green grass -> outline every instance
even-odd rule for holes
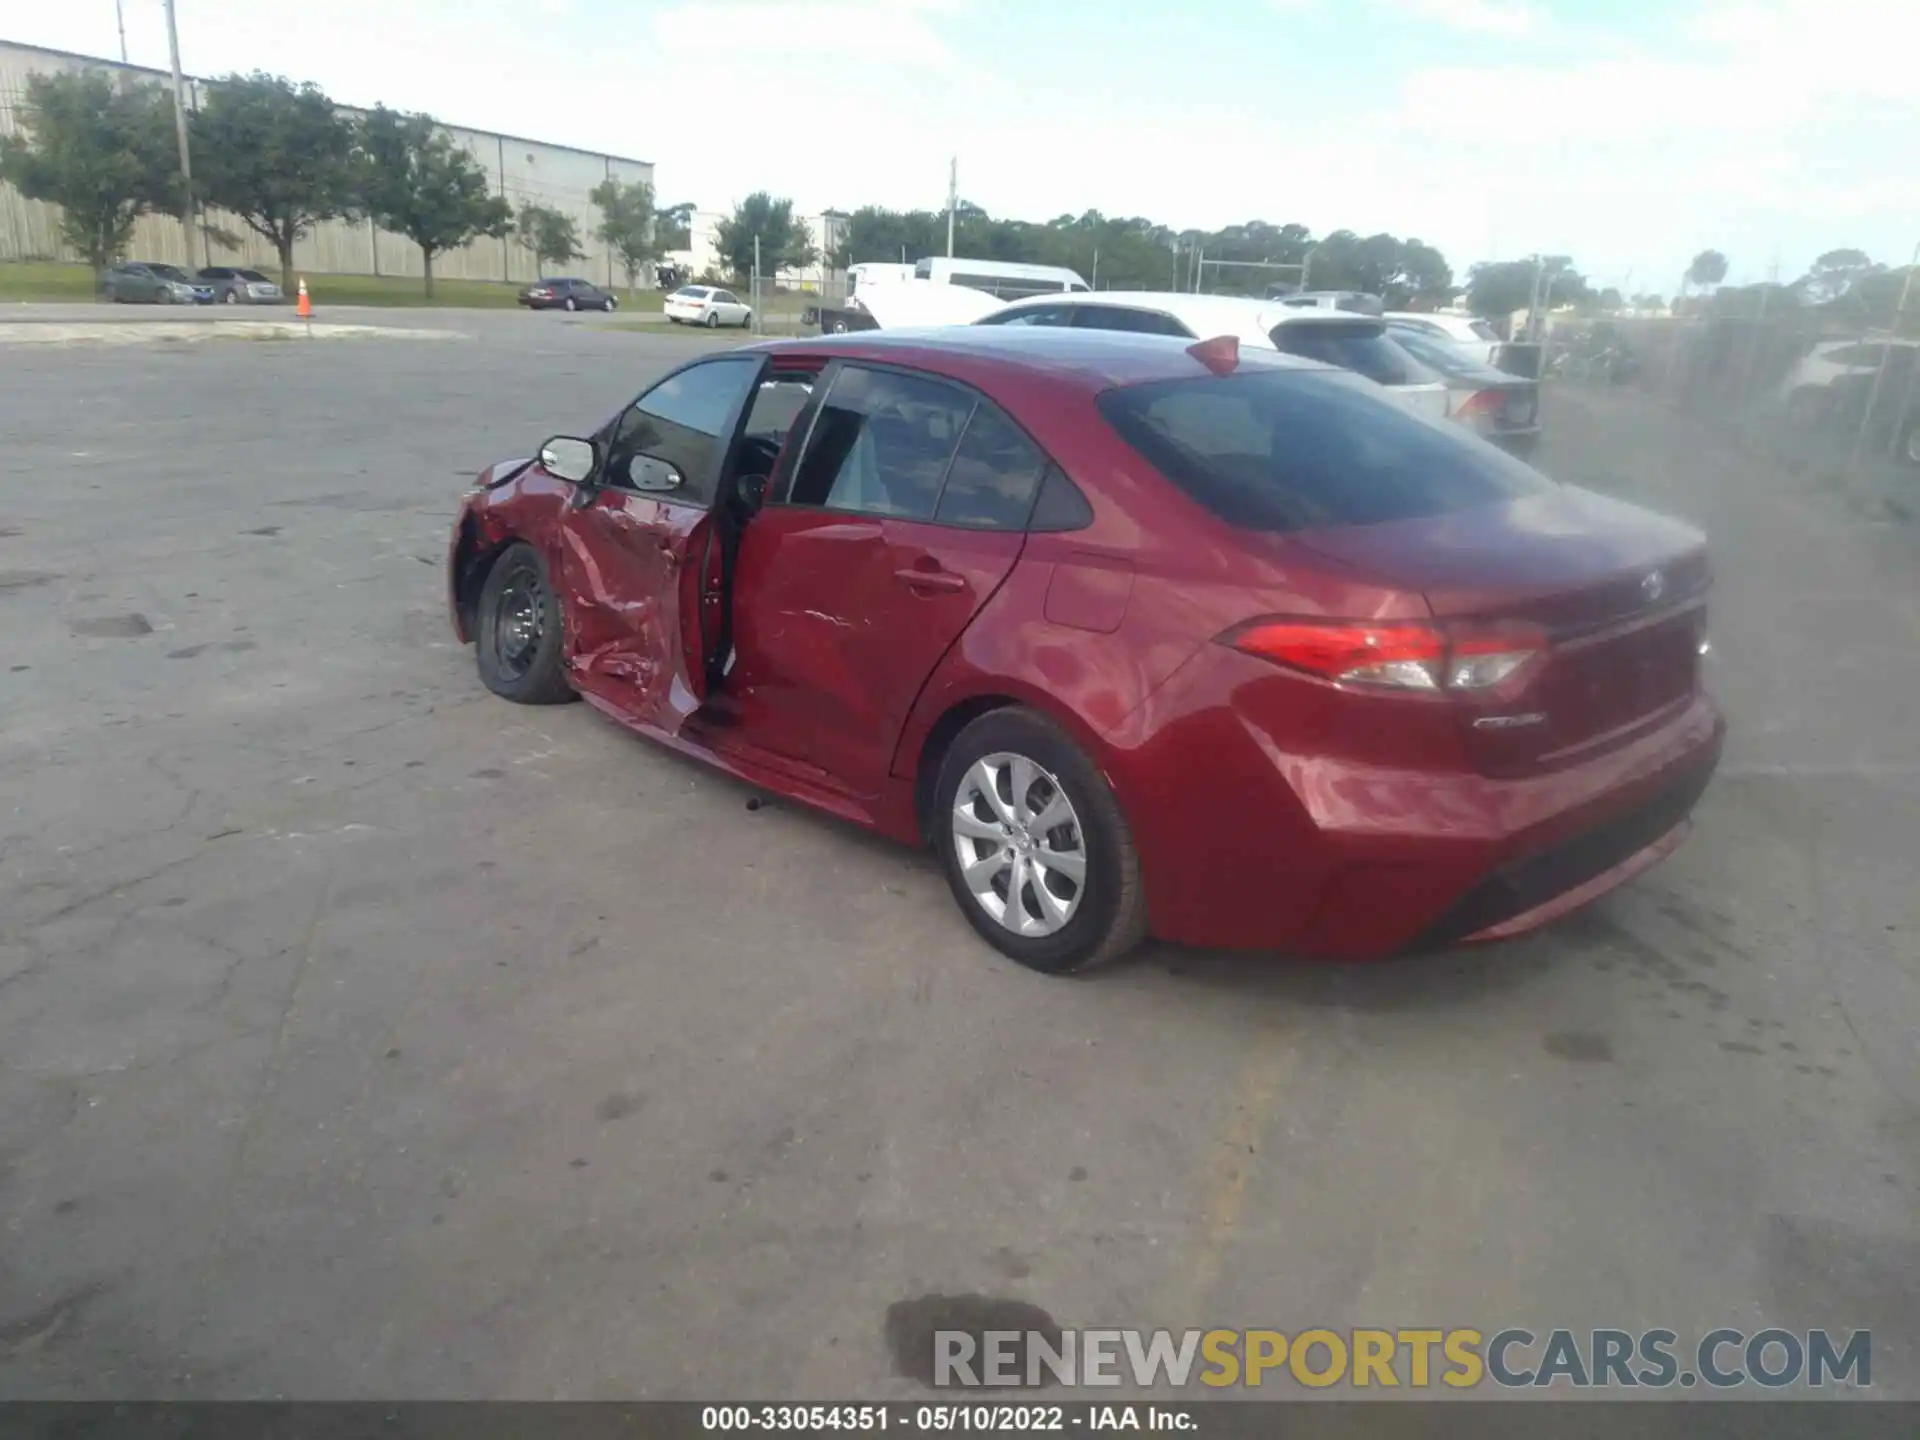
[[[84,265],[34,261],[30,262],[0,262],[0,302],[32,301],[63,302],[87,301],[94,298],[94,278],[91,269]]]
[[[395,306],[424,306],[472,308],[514,308],[524,281],[511,283],[438,278],[432,299],[427,299],[419,277],[383,277],[310,273],[305,276],[314,305]],[[85,264],[38,262],[0,262],[0,302],[84,302],[95,298],[93,274]],[[631,295],[619,290],[620,305],[623,310],[658,312],[661,302],[659,291],[637,290]]]

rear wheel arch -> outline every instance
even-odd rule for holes
[[[912,780],[915,818],[922,842],[931,843],[936,833],[932,827],[933,797],[941,767],[951,744],[974,720],[1001,709],[1025,709],[1057,728],[1085,754],[1088,761],[1115,791],[1115,801],[1125,813],[1125,803],[1102,761],[1099,738],[1081,718],[1042,696],[1016,692],[1018,687],[1007,687],[952,699],[936,718],[919,745]]]

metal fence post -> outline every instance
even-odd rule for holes
[[[1889,360],[1895,347],[1890,342],[1883,346],[1883,353],[1855,439],[1848,463],[1848,472],[1851,476],[1857,471],[1873,414],[1877,406]],[[1903,281],[1890,328],[1890,340],[1898,338],[1912,288],[1915,270],[1920,268],[1920,245],[1917,245]]]
[[[752,286],[752,305],[753,333],[757,335],[764,334],[764,319],[761,301],[761,252],[760,237],[756,234],[754,238],[754,252]]]

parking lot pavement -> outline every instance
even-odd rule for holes
[[[600,419],[703,338],[635,335],[515,314],[459,320],[472,341],[16,349],[0,358],[0,1396],[909,1397],[885,1338],[889,1306],[938,1294],[1027,1301],[1066,1325],[1456,1326],[1873,1329],[1876,1391],[1920,1394],[1920,1084],[1914,855],[1920,848],[1916,539],[1623,396],[1567,397],[1550,416],[1549,470],[1705,522],[1718,544],[1715,681],[1733,717],[1726,768],[1673,861],[1549,934],[1483,951],[1343,968],[1154,948],[1093,979],[1059,982],[1019,970],[975,941],[929,861],[780,804],[749,811],[749,791],[651,748],[582,706],[523,710],[487,696],[445,624],[442,561],[454,496],[479,464]]]

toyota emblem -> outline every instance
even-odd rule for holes
[[[1644,601],[1649,604],[1657,603],[1664,595],[1666,588],[1666,579],[1660,570],[1651,570],[1640,581],[1640,590]]]

